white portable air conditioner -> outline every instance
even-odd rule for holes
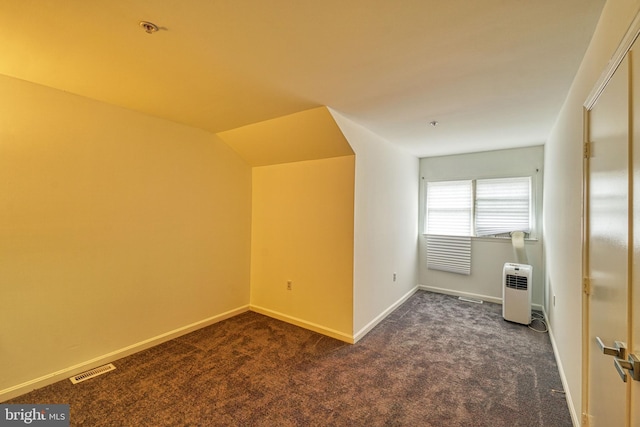
[[[510,321],[527,325],[531,324],[532,269],[531,265],[511,263],[505,263],[503,270],[503,301],[502,310],[504,319]]]

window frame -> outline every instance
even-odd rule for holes
[[[468,237],[475,239],[486,239],[490,240],[499,239],[510,239],[510,232],[501,233],[490,235],[476,235],[476,182],[479,180],[490,180],[494,179],[499,180],[513,178],[529,178],[529,221],[530,231],[524,235],[527,240],[537,240],[537,217],[538,207],[536,174],[528,173],[530,174],[508,174],[493,176],[482,176],[467,178],[433,179],[424,179],[423,194],[423,229],[422,234],[426,236],[431,234],[427,232],[428,228],[428,220],[429,210],[427,204],[429,183],[438,182],[472,181],[472,201],[472,232]]]

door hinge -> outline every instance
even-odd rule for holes
[[[591,147],[592,143],[590,142],[584,142],[583,147],[583,157],[586,159],[591,157],[592,148]]]
[[[584,413],[582,414],[581,427],[589,427],[590,425],[590,419],[591,417],[586,413]]]
[[[586,295],[590,295],[591,291],[591,282],[590,278],[586,277],[583,277],[583,293]]]

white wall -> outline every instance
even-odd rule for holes
[[[356,154],[354,248],[354,335],[356,340],[360,338],[400,302],[415,290],[417,283],[417,247],[418,223],[419,162],[416,157],[400,150],[370,131],[340,114],[332,110],[333,116]],[[393,272],[397,273],[397,281],[393,281]]]
[[[425,182],[430,181],[489,178],[512,176],[532,176],[532,185],[535,208],[536,228],[531,237],[537,240],[527,241],[525,246],[529,264],[533,266],[533,279],[532,304],[540,306],[543,301],[544,265],[542,257],[542,243],[541,222],[542,216],[543,172],[544,150],[542,146],[426,158],[421,159],[420,164],[421,183],[420,202],[420,242],[419,283],[426,288],[442,292],[475,297],[494,302],[502,302],[502,270],[505,262],[518,262],[509,239],[472,238],[472,253],[471,276],[426,269],[426,238],[422,233],[424,229],[424,212]]]
[[[213,134],[16,79],[0,76],[0,296],[0,401],[16,395],[148,346],[168,337],[249,308],[251,200],[251,168]]]
[[[640,6],[640,0],[608,0],[604,8],[598,26],[555,125],[545,146],[545,180],[544,213],[545,257],[547,269],[546,285],[549,297],[556,296],[555,308],[551,303],[548,308],[552,338],[556,348],[574,421],[576,423],[582,411],[581,389],[582,353],[581,349],[582,305],[581,280],[582,272],[582,252],[581,221],[583,110],[582,105],[613,54]]]

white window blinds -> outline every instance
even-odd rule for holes
[[[426,233],[429,234],[459,236],[468,236],[472,235],[473,213],[472,180],[459,181],[427,182],[426,213]]]
[[[492,179],[480,179],[476,181],[475,227],[477,236],[484,236],[517,231],[530,232],[531,194],[531,177],[516,177],[514,178]]]
[[[449,236],[427,235],[427,269],[438,270],[467,275],[471,274],[471,238],[467,236]]]

